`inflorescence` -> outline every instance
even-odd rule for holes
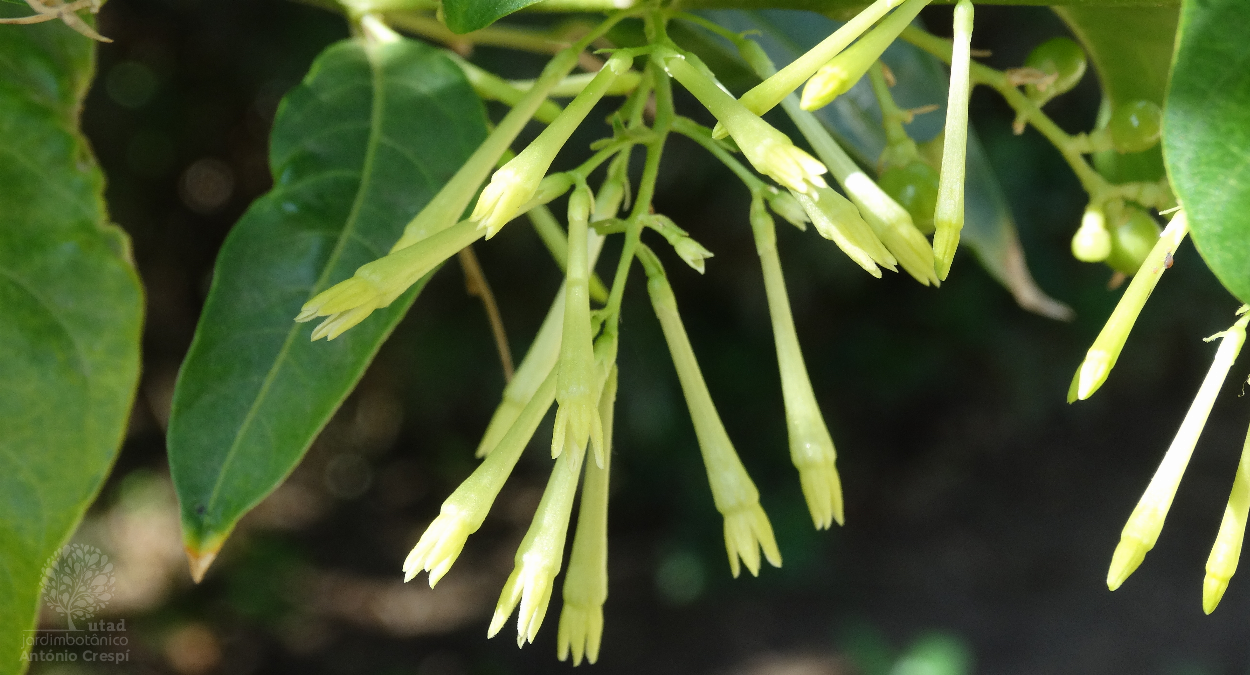
[[[639,261],[689,409],[715,506],[722,516],[730,572],[758,574],[762,560],[780,567],[781,555],[758,494],[721,421],[686,332],[656,244],[665,242],[683,263],[702,273],[712,253],[670,219],[653,211],[651,201],[667,136],[674,133],[690,138],[727,166],[751,193],[749,220],[759,255],[777,352],[790,451],[815,528],[844,522],[844,508],[834,445],[806,371],[781,270],[773,213],[803,230],[809,223],[871,275],[901,268],[922,284],[938,286],[950,270],[962,228],[968,94],[974,84],[989,84],[1064,152],[1091,196],[1091,206],[1072,246],[1082,260],[1106,260],[1116,247],[1108,222],[1141,207],[1171,207],[1171,192],[1155,184],[1110,185],[1090,169],[1080,155],[1109,147],[1140,147],[1140,138],[1114,139],[1109,132],[1069,137],[1048,121],[1038,106],[1075,84],[1071,72],[1048,72],[1056,58],[1005,74],[971,62],[972,3],[957,2],[952,41],[938,39],[910,25],[929,0],[877,0],[804,55],[778,71],[757,43],[695,16],[651,6],[616,12],[555,55],[537,79],[510,83],[455,58],[482,97],[504,102],[511,108],[474,155],[412,222],[392,251],[309,301],[295,320],[322,319],[311,337],[333,339],[386,305],[457,252],[526,214],[556,242],[565,279],[541,328],[507,387],[477,449],[480,465],[445,502],[404,563],[405,581],[425,571],[432,587],[450,570],[469,536],[478,529],[544,416],[555,406],[551,475],[489,625],[493,637],[516,611],[518,645],[533,640],[545,616],[564,557],[576,492],[581,485],[580,507],[565,576],[558,634],[558,657],[596,662],[600,648],[607,588],[607,517],[621,301],[632,262]],[[1108,581],[1115,589],[1152,547],[1213,397],[1245,338],[1246,315],[1224,334],[1213,368],[1167,457],[1125,529]],[[916,112],[895,107],[880,56],[900,36],[952,64],[940,166],[926,164],[902,127]],[[1124,259],[1137,273],[1073,381],[1070,399],[1085,399],[1106,379],[1142,306],[1186,232],[1185,214],[1179,213],[1149,250]],[[880,184],[857,165],[809,111],[827,104],[867,75],[881,105],[888,141]],[[726,38],[763,82],[738,99],[728,93],[705,63],[667,37],[667,22],[690,21]],[[1210,612],[1236,567],[1250,498],[1250,472],[1245,455],[1208,569],[1204,603]],[[610,120],[612,135],[591,145],[594,155],[571,171],[551,173],[552,162],[596,105],[611,95],[625,98]],[[598,71],[573,75],[576,65],[596,61],[584,51],[624,20],[642,20],[648,44],[642,48],[609,50]],[[674,81],[692,95],[718,122],[710,129],[674,112],[672,91]],[[622,236],[622,253],[608,291],[593,270],[606,236]],[[811,154],[760,116],[781,104],[812,149]],[[531,119],[547,125],[538,137],[513,157],[508,148]],[[568,193],[566,235],[545,205]],[[642,176],[634,184],[628,174],[629,158],[638,147],[647,154]],[[374,15],[365,15],[366,36],[389,31]],[[604,176],[593,191],[588,180],[605,163]],[[548,98],[573,96],[562,109]],[[643,244],[646,229],[660,236]]]

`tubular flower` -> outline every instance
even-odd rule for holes
[[[468,536],[480,527],[496,497],[555,397],[556,381],[555,373],[550,373],[502,440],[470,476],[443,503],[439,515],[427,529],[404,562],[405,581],[409,581],[422,571],[428,571],[430,586],[434,586],[450,568],[460,553]]]
[[[505,584],[488,630],[488,637],[494,637],[520,603],[517,627],[519,647],[527,641],[532,642],[544,618],[550,599],[554,578],[560,569],[567,530],[581,465],[581,453],[585,451],[571,445],[556,461],[547,485],[531,525],[515,555],[516,566]]]
[[[802,489],[815,525],[819,529],[828,529],[835,520],[841,525],[844,519],[841,482],[835,465],[836,453],[832,439],[821,414],[803,359],[786,290],[776,246],[775,224],[759,198],[752,202],[751,219],[757,251],[761,260],[779,366],[792,462],[799,471]]]
[[[970,47],[974,10],[971,0],[959,0],[955,8],[952,62],[939,189],[934,221],[936,230],[933,243],[938,277],[944,280],[947,276],[955,254],[964,222],[964,191],[968,128],[968,111],[970,88]]]
[[[904,0],[876,0],[807,52],[779,71],[775,71],[767,57],[755,42],[744,40],[739,43],[740,50],[747,52],[743,54],[752,68],[759,72],[761,60],[768,63],[769,74],[760,76],[765,80],[746,93],[740,100],[747,109],[758,115],[762,115],[773,108],[815,74],[818,69],[833,58],[870,28],[890,10],[900,5]],[[723,126],[718,124],[713,133],[714,138],[724,138],[726,134]]]
[[[761,549],[770,564],[780,568],[781,558],[770,524],[760,505],[758,492],[737,455],[713,404],[679,315],[675,298],[659,261],[649,249],[640,244],[637,254],[648,274],[648,289],[656,315],[659,320],[675,366],[695,429],[717,509],[723,515],[726,546],[733,577],[737,577],[740,571],[740,560],[753,575],[758,575]]]
[[[604,462],[601,468],[587,461],[576,533],[563,588],[563,603],[558,632],[558,658],[562,661],[572,652],[574,666],[580,665],[584,655],[591,664],[597,662],[603,629],[603,607],[608,595],[607,558],[607,515],[613,419],[617,382],[617,371],[613,366],[600,397],[599,409],[605,432]]]
[[[313,332],[312,339],[328,338],[333,339],[363,320],[375,309],[388,306],[414,283],[481,236],[472,222],[464,221],[454,226],[441,231],[415,244],[396,251],[357,269],[354,276],[320,293],[305,304],[295,319],[298,322],[307,322],[319,317],[327,317]]]
[[[698,57],[672,52],[664,57],[665,66],[671,75],[696,97],[725,127],[752,166],[758,171],[774,179],[781,185],[803,194],[814,188],[828,186],[820,175],[827,172],[826,167],[799,148],[783,133],[774,128],[727,93],[701,69],[690,63]]]
[[[592,80],[536,139],[513,159],[496,171],[479,198],[470,218],[491,237],[520,212],[522,206],[534,197],[540,183],[558,152],[606,92],[618,74],[627,71],[632,59],[624,55],[612,56]]]
[[[1211,614],[1219,603],[1238,565],[1250,508],[1250,431],[1248,431],[1228,502],[1217,536],[1206,565],[1206,574],[1203,587],[1203,609],[1206,614]]]
[[[504,587],[488,630],[488,638],[496,635],[519,603],[518,628],[518,647],[527,641],[532,642],[545,616],[555,576],[560,570],[568,525],[585,447],[578,448],[570,441],[557,460],[531,525],[515,556],[515,567]],[[616,342],[613,336],[604,336],[595,345],[596,365],[599,375],[595,392],[602,392],[616,359]],[[497,449],[488,456],[488,460],[501,450]]]
[[[797,201],[807,211],[818,233],[833,242],[853,261],[874,277],[881,278],[880,265],[895,272],[897,260],[889,252],[861,216],[856,206],[830,188],[824,188],[816,192],[817,200],[807,195],[795,194]]]
[[[1138,272],[1132,279],[1113,312],[1100,332],[1074,376],[1068,394],[1068,402],[1087,399],[1105,382],[1119,355],[1137,318],[1172,257],[1189,230],[1185,213],[1180,211],[1164,230],[1146,258]]]
[[[551,450],[552,457],[559,457],[568,439],[570,446],[583,450],[589,437],[595,449],[597,463],[602,463],[602,429],[597,410],[599,388],[595,387],[596,373],[589,305],[587,243],[588,221],[594,200],[588,189],[583,187],[575,191],[569,201],[569,249],[566,279],[566,298],[556,399],[559,404],[555,420]]]
[[[828,104],[838,96],[850,90],[868,71],[872,64],[878,60],[887,48],[931,0],[906,0],[900,8],[888,16],[851,46],[830,59],[808,80],[803,90],[800,105],[805,110],[815,110]]]
[[[1242,317],[1228,330],[1210,337],[1206,340],[1222,339],[1213,363],[1163,460],[1124,528],[1107,576],[1108,587],[1115,591],[1141,563],[1147,553],[1155,545],[1181,479],[1219,391],[1246,338],[1246,326],[1250,319],[1250,314]]]

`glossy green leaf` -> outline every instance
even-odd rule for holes
[[[1029,273],[1009,207],[974,130],[970,130],[966,172],[965,223],[962,238],[989,274],[1006,287],[1023,308],[1058,320],[1071,318],[1071,309],[1042,292]],[[839,23],[816,14],[781,10],[747,11],[717,11],[704,14],[734,31],[758,30],[760,34],[755,36],[777,64],[788,63],[836,29]],[[816,113],[850,153],[871,169],[886,144],[877,102],[866,79]],[[945,107],[948,76],[944,66],[931,56],[899,40],[884,53],[883,60],[894,71],[898,84],[891,90],[902,107],[916,107],[932,103]],[[907,129],[918,142],[928,141],[942,131],[944,115],[941,111],[918,117]]]
[[[94,43],[58,22],[32,26],[0,26],[0,318],[0,484],[0,673],[17,673],[28,663],[20,658],[38,612],[43,565],[67,542],[102,483],[115,458],[125,430],[139,372],[139,344],[143,311],[142,291],[129,257],[129,239],[109,223],[102,199],[104,178],[78,128],[78,113],[94,68]],[[28,8],[1,5],[0,16],[29,14]]]
[[[1250,5],[1243,0],[1187,0],[1183,6],[1179,38],[1165,110],[1164,147],[1169,177],[1188,216],[1194,243],[1219,280],[1243,302],[1250,302],[1250,52],[1247,48],[1247,28],[1250,24]]]
[[[1105,7],[1083,6],[1057,7],[1053,10],[1066,22],[1089,55],[1103,92],[1103,101],[1095,127],[1104,128],[1118,107],[1143,99],[1162,106],[1166,90],[1179,8],[1174,5],[1157,7]],[[1112,151],[1096,153],[1092,159],[1099,172],[1113,182],[1158,180],[1165,175],[1160,145],[1143,152],[1123,154]]]
[[[444,0],[442,5],[444,22],[453,32],[462,34],[485,28],[501,18],[542,1],[543,0]]]
[[[387,253],[404,227],[486,137],[485,111],[458,68],[436,49],[412,40],[378,44],[344,40],[324,50],[304,81],[284,98],[275,121],[271,142],[272,191],[255,202],[232,231],[219,254],[212,286],[176,388],[168,433],[170,467],[181,505],[184,539],[194,572],[200,575],[239,519],[279,484],[297,464],[318,433],[356,383],[386,337],[410,306],[422,283],[336,340],[309,342],[313,325],[292,322],[303,304],[321,290],[352,275],[358,267]]]

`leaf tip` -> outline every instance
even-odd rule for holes
[[[199,550],[189,545],[184,548],[187,556],[192,580],[197,584],[202,581],[208,569],[217,556],[219,548],[208,551]]]

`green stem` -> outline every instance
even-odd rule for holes
[[[478,45],[498,47],[545,54],[555,54],[571,46],[568,40],[555,38],[544,32],[498,24],[490,27],[464,34],[455,34],[432,15],[414,12],[389,12],[384,15],[387,23],[399,29],[454,47],[466,45]]]
[[[882,64],[879,60],[870,69],[868,74],[873,91],[882,113],[882,124],[886,137],[889,160],[886,164],[902,166],[919,159],[919,153],[915,142],[907,133],[904,125],[912,120],[912,114],[900,108],[893,98],[885,78]]]
[[[619,327],[619,318],[626,280],[638,245],[643,227],[643,217],[649,214],[654,193],[665,142],[675,117],[670,80],[665,75],[658,56],[652,56],[647,68],[650,73],[656,101],[656,113],[652,129],[655,137],[646,144],[647,154],[636,198],[628,220],[622,251],[606,306],[607,322],[604,330],[606,335],[617,335]],[[649,31],[663,39],[663,21],[652,19],[648,24]]]

